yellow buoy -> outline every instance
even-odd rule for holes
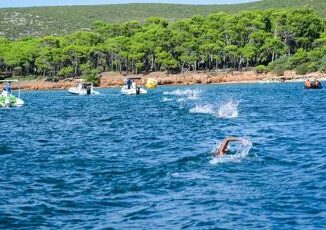
[[[153,89],[157,87],[157,80],[152,78],[148,78],[150,79],[147,79],[146,86],[148,89]]]

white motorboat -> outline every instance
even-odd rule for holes
[[[138,80],[142,79],[141,78],[137,78],[133,77],[134,78],[129,78],[125,80],[126,84],[126,85],[123,86],[121,90],[121,93],[125,95],[132,95],[147,94],[147,90],[137,85],[135,81]]]
[[[93,87],[93,83],[87,82],[79,82],[76,87],[72,87],[68,89],[68,92],[75,95],[92,95],[99,94],[99,92],[95,91]]]
[[[20,98],[20,88],[18,88],[18,96],[15,96],[15,95],[11,93],[11,82],[18,82],[18,80],[1,80],[0,82],[7,82],[7,86],[4,89],[0,95],[0,107],[19,107],[24,105],[24,101]],[[8,85],[9,83],[9,87]]]

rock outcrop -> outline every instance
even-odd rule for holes
[[[308,78],[312,79],[315,78],[321,79],[325,75],[319,72],[315,73],[311,73],[304,76],[297,76],[294,71],[286,71],[284,76],[276,76],[270,73],[264,74],[258,74],[253,71],[231,71],[229,72],[198,72],[194,73],[192,72],[177,74],[169,74],[162,72],[153,72],[148,74],[132,75],[130,76],[142,78],[140,79],[139,84],[145,85],[147,79],[152,78],[156,79],[159,85],[182,85],[201,84],[224,83],[241,83],[262,81],[271,82],[269,81],[294,80],[302,80]],[[66,80],[55,82],[41,80],[21,81],[18,83],[13,84],[13,89],[17,89],[19,83],[20,88],[26,90],[41,90],[62,89],[66,89],[75,85],[76,81],[73,79],[66,79]],[[100,76],[100,87],[115,87],[123,85],[127,75],[113,72],[103,72]],[[0,84],[0,89],[4,87],[4,84]]]

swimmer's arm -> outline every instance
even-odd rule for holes
[[[240,139],[235,137],[229,137],[224,140],[228,142],[233,141],[240,141]]]
[[[223,155],[224,155],[227,149],[228,144],[230,143],[228,142],[237,141],[242,141],[238,138],[232,137],[227,137],[229,138],[224,139],[219,148],[214,154],[214,156]]]
[[[228,139],[224,139],[217,150],[214,152],[213,156],[216,157],[220,155],[224,155],[226,151],[229,140]]]

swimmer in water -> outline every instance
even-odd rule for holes
[[[229,142],[233,142],[240,141],[241,143],[242,139],[234,137],[228,137],[224,139],[217,150],[213,153],[213,157],[221,156],[225,155],[228,150],[227,149]]]

